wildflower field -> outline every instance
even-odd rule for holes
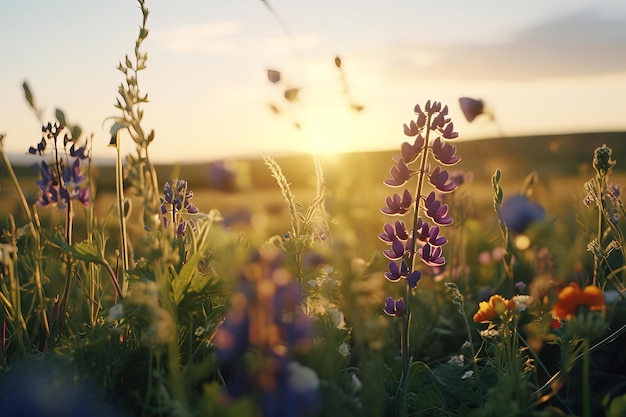
[[[137,78],[148,67],[142,43],[147,36],[148,8],[139,0],[143,17],[133,53],[118,64],[122,79],[110,123],[111,147],[117,151],[115,164],[98,166],[91,152],[92,139],[57,110],[56,120],[44,121],[24,150],[33,159],[29,166],[12,165],[2,145],[14,137],[0,133],[0,408],[2,416],[460,416],[626,416],[626,326],[623,182],[626,162],[617,156],[624,151],[624,133],[564,135],[460,142],[453,118],[472,119],[484,112],[480,101],[462,97],[457,103],[441,103],[434,98],[416,97],[416,107],[407,109],[405,126],[389,126],[389,132],[398,136],[398,148],[389,152],[348,154],[329,157],[303,156],[214,161],[192,166],[155,166],[148,151],[156,135],[141,120],[149,106]],[[41,119],[34,93],[24,84],[25,99]],[[123,155],[119,142],[132,141],[136,151]]]

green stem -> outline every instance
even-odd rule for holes
[[[116,191],[118,210],[120,229],[120,239],[122,268],[117,278],[122,280],[120,296],[125,295],[128,285],[126,278],[126,273],[128,269],[128,248],[126,224],[126,215],[124,211],[124,204],[123,177],[120,140],[118,131],[116,143]]]
[[[582,356],[582,391],[583,413],[583,417],[591,417],[590,390],[590,362],[589,339],[585,337],[582,342],[583,349]]]

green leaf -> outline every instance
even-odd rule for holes
[[[183,266],[178,274],[174,278],[172,281],[172,288],[174,301],[177,306],[183,299],[185,293],[195,274],[196,269],[199,262],[202,258],[202,254],[200,252],[196,252],[191,256]]]
[[[414,392],[419,393],[423,400],[441,409],[447,409],[443,393],[441,391],[439,382],[428,365],[420,360],[412,363],[409,369],[408,383],[407,388],[409,392]],[[423,395],[427,393],[430,395]]]
[[[25,97],[25,98],[29,104],[32,109],[37,110],[35,103],[34,97],[30,88],[27,81],[24,81],[22,85],[24,91]]]
[[[66,118],[65,117],[64,113],[61,109],[57,108],[55,111],[55,116],[56,118],[62,126],[67,126]]]
[[[105,261],[102,255],[94,245],[86,241],[84,241],[72,245],[66,248],[66,251],[70,253],[74,258],[85,261],[99,264],[103,264]]]

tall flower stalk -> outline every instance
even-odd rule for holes
[[[422,270],[445,266],[445,259],[442,255],[442,246],[448,241],[445,237],[439,235],[440,227],[452,224],[452,219],[448,214],[448,206],[439,200],[436,192],[444,193],[453,192],[456,186],[443,166],[455,165],[460,159],[456,154],[456,147],[444,141],[458,138],[452,122],[448,115],[448,107],[436,101],[428,100],[423,109],[417,104],[414,109],[417,118],[404,125],[404,135],[413,138],[413,143],[405,142],[401,144],[401,154],[393,158],[396,164],[390,169],[390,177],[383,182],[388,186],[394,188],[404,187],[414,176],[416,180],[414,196],[406,187],[401,195],[396,193],[386,198],[386,206],[381,209],[382,213],[391,216],[404,216],[412,211],[411,222],[408,229],[403,220],[384,224],[384,231],[378,237],[390,247],[382,253],[389,259],[389,270],[384,275],[390,282],[405,282],[405,296],[398,299],[389,296],[385,301],[384,313],[402,319],[401,336],[402,373],[398,392],[403,394],[406,386],[411,362],[409,340],[409,334],[411,322],[411,299],[415,288],[422,275]],[[427,195],[425,189],[427,182],[433,189]],[[431,166],[430,162],[436,162],[435,167]],[[414,164],[418,169],[410,169]]]

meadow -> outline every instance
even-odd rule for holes
[[[111,146],[117,149],[117,160],[99,166],[90,156],[90,138],[58,112],[56,121],[42,121],[42,137],[23,150],[32,156],[32,164],[12,164],[1,144],[11,136],[0,135],[0,406],[3,416],[529,416],[621,416],[626,414],[625,285],[624,209],[621,196],[626,171],[624,131],[459,141],[448,108],[456,105],[418,96],[394,150],[321,156],[302,155],[209,161],[201,164],[157,165],[148,157],[153,135],[142,123],[143,110],[149,111],[136,74],[146,69],[147,56],[141,44],[148,35],[146,4],[139,0],[143,17],[134,53],[117,67],[123,75],[111,129]],[[134,141],[136,152],[122,156],[119,145],[122,140]],[[38,115],[34,94],[25,86],[25,98]]]

